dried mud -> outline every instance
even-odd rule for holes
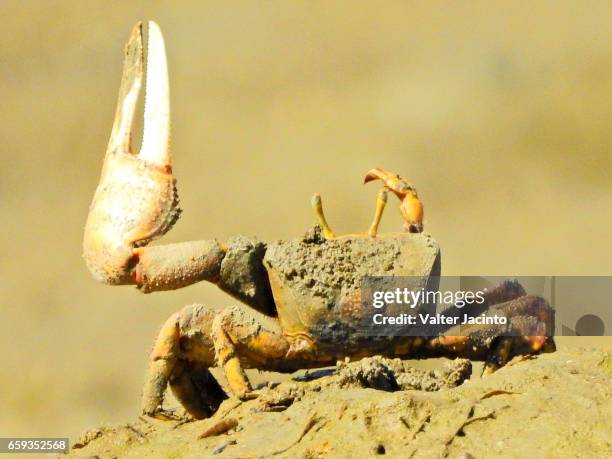
[[[396,263],[402,252],[402,244],[406,242],[399,238],[341,238],[327,241],[323,236],[320,226],[315,225],[300,239],[281,241],[269,244],[264,261],[265,265],[279,274],[292,288],[306,296],[322,297],[331,306],[336,300],[340,290],[346,294],[356,291],[361,285],[361,281],[364,276],[393,275],[396,268]],[[423,238],[423,244],[436,251],[437,244],[429,234],[410,235],[405,233],[404,237]]]
[[[435,391],[458,386],[470,377],[472,373],[472,363],[467,359],[456,359],[445,362],[440,369],[425,371],[414,368],[410,362],[396,358],[390,359],[376,356],[363,359],[357,362],[346,363],[342,362],[337,364],[337,374],[340,378],[338,384],[341,388],[352,387],[361,387],[385,390],[412,390]]]
[[[220,269],[218,286],[222,289],[242,302],[265,314],[274,316],[276,313],[267,274],[262,264],[266,249],[266,245],[255,238],[242,236],[237,236],[230,239],[226,244],[227,250]]]
[[[610,355],[595,349],[563,348],[556,352],[527,359],[516,359],[489,377],[481,378],[476,374],[465,380],[471,368],[469,361],[440,359],[433,362],[437,369],[428,371],[412,368],[423,362],[398,361],[374,357],[351,363],[341,363],[334,369],[315,371],[260,389],[260,398],[244,402],[229,398],[211,419],[184,423],[141,418],[126,425],[102,427],[85,432],[68,455],[75,458],[152,457],[179,458],[203,457],[236,458],[274,457],[300,458],[371,457],[377,456],[426,458],[543,457],[610,457],[612,424],[612,376]]]

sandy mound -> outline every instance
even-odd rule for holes
[[[612,356],[594,349],[563,349],[529,359],[516,359],[493,375],[485,378],[474,376],[470,379],[471,363],[464,360],[438,361],[439,368],[432,371],[415,370],[408,362],[375,357],[348,364],[342,363],[336,369],[316,371],[262,390],[259,399],[242,402],[232,399],[225,401],[214,417],[206,420],[185,423],[140,419],[127,425],[103,427],[88,431],[74,445],[70,457],[128,458],[147,457],[299,457],[306,458],[386,455],[392,457],[587,457],[604,457],[612,454]]]

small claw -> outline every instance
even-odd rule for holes
[[[169,100],[167,67],[163,39],[158,26],[149,21],[149,45],[145,123],[142,147],[139,156],[132,155],[131,140],[135,112],[142,81],[144,65],[142,23],[138,23],[133,29],[126,47],[122,81],[120,86],[115,119],[108,146],[100,181],[91,205],[85,229],[83,248],[84,257],[90,271],[97,280],[111,284],[122,284],[133,283],[134,248],[144,245],[168,231],[179,217],[178,196],[172,174],[168,145],[169,133]]]
[[[364,184],[377,179],[383,181],[390,190],[397,195],[399,199],[403,199],[409,192],[414,191],[414,188],[401,177],[397,174],[385,170],[380,168],[374,168],[367,173],[364,179]]]
[[[386,187],[396,195],[402,202],[400,206],[400,211],[404,220],[404,227],[406,231],[413,233],[419,233],[423,231],[423,206],[417,195],[416,189],[407,182],[399,175],[380,168],[374,168],[367,173],[364,179],[364,184],[377,179],[383,181]]]
[[[364,178],[364,184],[365,184],[369,182],[378,179],[385,181],[385,171],[379,168],[375,168],[368,171],[368,172]]]

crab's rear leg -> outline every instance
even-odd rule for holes
[[[556,347],[553,336],[554,332],[554,311],[544,298],[531,295],[527,295],[511,301],[494,306],[492,309],[499,311],[507,316],[510,322],[510,328],[507,335],[501,336],[494,340],[492,351],[488,354],[483,371],[484,375],[492,373],[504,365],[515,355],[527,355],[554,351]]]
[[[555,347],[552,335],[554,327],[554,311],[543,298],[529,295],[524,295],[499,304],[491,306],[485,315],[494,315],[507,317],[507,325],[483,324],[457,325],[447,330],[446,335],[433,338],[427,346],[435,352],[485,360],[484,374],[490,374],[508,362],[513,356],[552,351]]]

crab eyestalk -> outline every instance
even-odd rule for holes
[[[311,199],[311,204],[312,206],[319,224],[321,226],[325,239],[330,240],[334,239],[335,235],[328,223],[325,217],[322,205],[321,197],[319,193],[315,193]]]
[[[138,23],[133,29],[125,49],[125,58],[114,123],[108,145],[99,184],[90,207],[84,235],[83,252],[87,266],[97,280],[110,284],[124,284],[133,283],[133,268],[136,261],[135,249],[166,233],[178,219],[180,212],[178,196],[171,170],[171,162],[169,150],[169,95],[166,57],[163,38],[159,27],[153,22],[149,22],[147,84],[146,90],[142,147],[137,155],[132,153],[131,139],[133,130],[134,118],[144,72],[143,33],[142,24]]]
[[[405,231],[413,233],[419,233],[423,231],[423,219],[424,213],[422,204],[418,197],[416,189],[397,174],[378,168],[369,170],[364,179],[364,184],[374,180],[380,180],[384,183],[385,187],[396,195],[401,202],[400,207],[400,212],[404,221],[404,227]]]

